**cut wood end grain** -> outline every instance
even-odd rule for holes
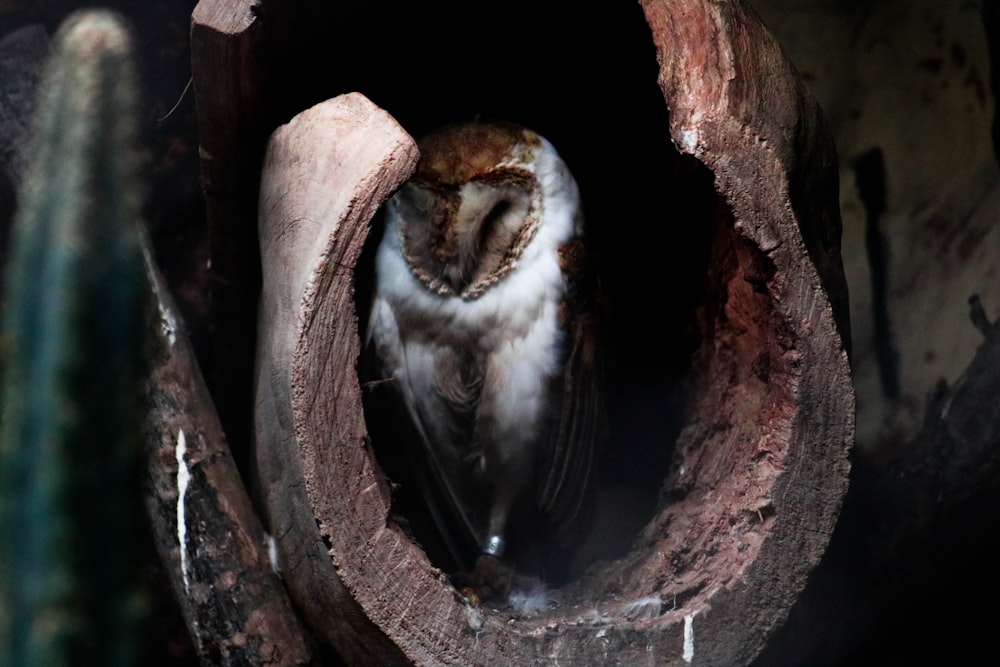
[[[192,26],[196,28],[204,27],[228,35],[239,35],[249,28],[256,20],[257,10],[260,4],[258,0],[199,0],[192,13]]]

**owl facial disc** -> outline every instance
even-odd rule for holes
[[[458,142],[454,138],[434,136],[427,150],[447,150],[447,159],[432,157],[419,165],[416,176],[389,201],[402,220],[427,220],[427,224],[400,225],[402,250],[415,276],[430,290],[443,296],[460,296],[464,299],[474,299],[513,270],[521,254],[537,231],[542,201],[541,187],[533,171],[511,161],[533,157],[530,153],[541,147],[535,134],[523,130],[536,141],[509,147],[498,162],[490,163],[488,157],[496,158],[500,148],[495,140],[489,141],[476,134],[473,141]]]

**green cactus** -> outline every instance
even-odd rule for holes
[[[2,333],[3,375],[0,433],[0,665],[125,665],[136,661],[141,606],[138,563],[143,537],[138,416],[142,368],[142,342],[148,294],[142,260],[141,189],[136,131],[136,84],[128,33],[113,13],[93,11],[70,16],[60,30],[39,92],[31,166],[25,179],[11,236],[5,288]]]

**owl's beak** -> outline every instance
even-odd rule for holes
[[[461,294],[464,289],[468,286],[468,279],[460,267],[453,265],[447,265],[444,269],[441,276],[443,280],[451,289],[456,294]]]

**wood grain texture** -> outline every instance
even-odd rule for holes
[[[389,633],[393,626],[376,601],[383,598],[404,599],[420,593],[401,588],[409,581],[394,574],[418,549],[388,523],[389,489],[377,471],[365,437],[360,391],[355,368],[359,352],[358,328],[353,299],[353,268],[366,237],[368,224],[381,202],[411,174],[416,162],[416,145],[389,116],[357,93],[332,99],[302,113],[273,134],[266,154],[260,197],[260,233],[264,281],[260,312],[256,415],[257,466],[272,533],[278,536],[282,563],[291,593],[319,635],[354,664],[406,664],[400,653],[368,619]]]
[[[702,347],[694,418],[681,437],[682,466],[692,471],[705,496],[690,496],[699,506],[680,511],[686,521],[701,529],[723,521],[733,527],[741,525],[738,514],[759,512],[759,525],[746,528],[744,555],[706,579],[700,597],[706,613],[694,624],[707,664],[747,664],[786,615],[829,540],[847,484],[848,453],[853,437],[853,397],[844,342],[849,334],[845,283],[839,257],[839,226],[834,153],[818,107],[757,17],[736,2],[648,2],[642,3],[660,58],[660,84],[671,113],[671,131],[679,150],[693,154],[714,172],[716,187],[733,216],[730,231],[717,237],[716,250],[723,250],[727,234],[734,258],[713,261],[717,307],[709,325],[713,344]],[[665,528],[676,521],[673,508],[659,517]],[[701,575],[710,570],[716,555],[699,564]],[[708,466],[713,476],[698,475],[697,466]]]

